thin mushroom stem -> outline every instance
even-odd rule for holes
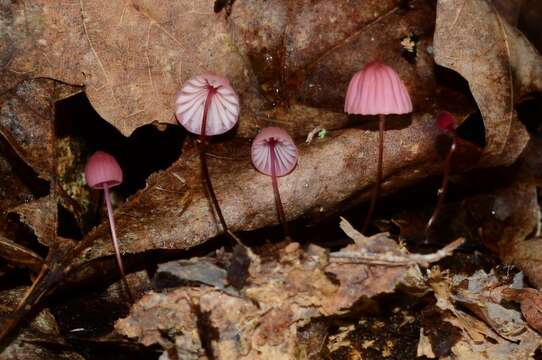
[[[201,168],[202,178],[208,194],[211,199],[214,209],[218,217],[224,232],[240,245],[246,248],[246,247],[237,236],[230,231],[227,225],[218,202],[209,174],[206,155],[207,139],[206,135],[207,119],[207,115],[212,98],[217,91],[214,87],[210,86],[204,107],[201,130],[200,140],[198,145]]]
[[[269,143],[270,148],[271,160],[271,171],[272,183],[274,194],[276,208],[279,219],[283,227],[284,235],[286,238],[289,237],[289,234],[287,222],[279,191],[278,184],[278,180],[276,174],[276,163],[277,161],[275,151],[276,140],[272,139]]]
[[[132,304],[135,301],[128,283],[126,277],[120,252],[120,250],[116,234],[116,230],[110,196],[109,188],[106,183],[103,188],[105,200],[112,237],[112,241],[114,248],[118,267],[121,274],[121,278],[126,290],[129,299]]]
[[[365,233],[370,223],[376,204],[378,197],[379,199],[380,189],[383,173],[383,161],[384,143],[385,121],[385,117],[382,113],[379,116],[379,147],[377,167],[377,173],[376,182],[374,186],[369,209],[362,229],[362,233]]]
[[[426,239],[429,230],[440,213],[442,209],[445,197],[448,187],[451,162],[452,157],[457,147],[457,135],[455,131],[451,132],[452,138],[452,142],[449,150],[443,164],[443,176],[441,186],[438,191],[438,198],[437,203],[432,215],[429,220],[426,226],[425,230],[426,234]]]

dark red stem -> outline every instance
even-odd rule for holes
[[[432,215],[427,224],[425,230],[427,236],[427,233],[440,213],[441,212],[448,186],[451,161],[453,155],[457,147],[457,136],[455,131],[451,133],[452,135],[452,142],[449,150],[443,164],[443,175],[442,182],[441,186],[438,191],[438,198],[437,203]]]
[[[379,147],[377,167],[377,173],[376,182],[374,186],[369,209],[362,229],[362,233],[365,233],[370,223],[376,204],[378,197],[379,199],[381,180],[382,182],[383,170],[383,159],[384,143],[385,121],[385,116],[381,114],[379,117]]]
[[[204,105],[204,109],[202,123],[200,139],[198,147],[201,167],[202,177],[204,184],[211,199],[213,206],[218,217],[224,232],[227,234],[239,244],[244,246],[238,237],[233,234],[228,228],[220,207],[209,175],[206,154],[207,140],[206,133],[207,115],[212,98],[216,92],[215,88],[209,85],[209,91]]]
[[[126,277],[120,252],[120,250],[116,234],[116,230],[112,207],[111,202],[109,189],[106,183],[103,188],[104,190],[104,194],[105,200],[112,237],[112,241],[114,248],[116,256],[117,264],[121,275],[121,279],[124,285],[130,302],[132,303],[135,301],[128,283]]]
[[[283,227],[284,234],[285,238],[289,236],[289,233],[286,219],[282,203],[280,196],[278,185],[278,180],[276,174],[276,154],[275,152],[276,140],[272,138],[269,142],[271,157],[271,171],[272,183],[274,194],[276,208],[279,219]]]

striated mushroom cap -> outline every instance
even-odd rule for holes
[[[234,127],[238,120],[240,106],[239,105],[239,99],[237,95],[226,78],[220,76],[208,74],[196,76],[187,81],[182,88],[176,95],[175,104],[176,117],[179,123],[189,131],[197,135],[201,135],[201,130],[205,105],[208,95],[213,96],[210,100],[207,116],[205,135],[209,136],[222,134],[228,131]]]
[[[85,176],[88,186],[94,189],[103,189],[106,184],[109,187],[113,187],[122,183],[123,179],[123,173],[116,159],[111,155],[102,151],[96,151],[89,159],[85,167]]]
[[[251,150],[252,158],[252,163],[257,170],[267,175],[272,176],[271,159],[271,144],[274,140],[275,144],[274,150],[276,161],[275,163],[276,167],[275,172],[276,176],[283,176],[289,174],[296,166],[298,158],[298,151],[292,139],[285,130],[275,127],[263,128],[253,141]]]
[[[412,103],[408,91],[396,72],[389,66],[379,61],[373,61],[365,66],[363,69],[355,74],[350,81],[346,96],[344,111],[350,114],[370,115],[403,114],[412,112]]]
[[[455,131],[457,124],[457,122],[454,116],[450,113],[445,111],[445,112],[440,113],[437,118],[437,125],[440,130],[450,133]]]

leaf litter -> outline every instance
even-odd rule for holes
[[[227,288],[226,270],[211,266],[203,259],[162,264],[159,269],[159,276],[167,274],[176,278],[198,282],[201,286],[183,286],[163,292],[152,292],[146,295],[135,304],[128,317],[117,322],[116,330],[130,337],[135,337],[145,345],[159,343],[168,354],[173,350],[180,358],[201,358],[204,350],[212,352],[216,358],[225,359],[291,359],[296,355],[299,329],[314,319],[347,313],[361,299],[393,291],[410,267],[437,261],[449,255],[461,244],[462,240],[453,243],[436,253],[423,256],[409,253],[384,233],[367,238],[355,231],[344,218],[341,225],[355,242],[338,252],[331,252],[312,244],[305,247],[296,242],[283,243],[275,248],[274,252],[252,256],[245,286],[237,291]],[[207,268],[205,272],[191,270],[196,266],[203,266]],[[205,328],[201,330],[201,321],[205,321]],[[351,254],[344,262],[345,253]]]
[[[444,106],[462,121],[479,108],[485,127],[486,145],[483,150],[465,142],[463,156],[471,161],[456,170],[459,174],[478,167],[504,167],[521,160],[530,136],[514,111],[514,105],[542,87],[541,57],[513,25],[518,15],[488,1],[438,1],[394,1],[368,2],[355,9],[340,0],[332,10],[325,2],[245,1],[228,4],[228,16],[213,12],[212,2],[178,2],[171,8],[139,2],[64,1],[53,4],[39,1],[28,6],[20,2],[3,5],[0,17],[6,46],[0,47],[1,106],[0,132],[17,157],[31,167],[37,176],[50,182],[48,191],[30,191],[20,184],[25,201],[8,194],[2,214],[14,213],[33,230],[38,240],[52,250],[44,261],[27,242],[17,243],[11,230],[3,232],[0,255],[17,258],[8,266],[27,267],[38,276],[27,294],[34,305],[65,278],[68,283],[107,272],[111,250],[103,223],[77,243],[56,235],[58,203],[64,207],[83,225],[88,198],[75,198],[64,175],[77,171],[77,156],[58,157],[58,148],[71,149],[54,137],[53,102],[80,91],[81,84],[98,113],[127,135],[144,124],[173,122],[170,100],[182,81],[210,67],[229,76],[242,97],[242,117],[236,140],[227,139],[210,150],[218,156],[210,160],[220,199],[233,230],[252,230],[276,224],[266,183],[239,155],[250,143],[243,138],[250,137],[262,126],[279,123],[301,139],[316,127],[326,128],[326,135],[303,147],[298,173],[281,184],[290,220],[334,215],[365,201],[371,187],[376,139],[375,132],[349,128],[358,121],[342,114],[342,91],[353,71],[376,55],[395,66],[412,92],[417,111],[385,134],[394,142],[386,151],[384,194],[392,194],[439,173],[440,157],[434,152],[436,132],[433,121]],[[515,309],[486,288],[507,286],[486,273],[447,276],[434,269],[426,273],[419,269],[450,254],[460,243],[453,243],[432,254],[413,254],[383,233],[367,239],[343,222],[342,227],[355,243],[333,252],[313,244],[284,243],[266,253],[244,254],[240,249],[217,255],[220,261],[199,258],[161,265],[157,274],[174,280],[174,287],[160,292],[148,292],[148,282],[140,276],[129,276],[145,295],[116,327],[144,344],[159,343],[166,359],[176,353],[182,358],[254,356],[285,357],[338,355],[351,345],[351,356],[358,359],[369,349],[386,358],[397,352],[393,339],[353,341],[366,324],[341,326],[335,334],[325,324],[329,319],[354,314],[356,308],[378,294],[396,292],[396,286],[419,297],[435,296],[438,305],[432,316],[461,334],[444,341],[431,334],[431,324],[402,318],[419,334],[418,352],[428,357],[470,358],[480,350],[489,358],[530,357],[538,345],[539,301],[537,290],[519,285],[502,291],[502,299],[520,304]],[[122,246],[134,255],[159,249],[189,249],[220,234],[202,190],[192,148],[187,144],[181,158],[170,168],[148,178],[147,186],[118,207]],[[534,285],[539,286],[539,237],[532,234],[540,215],[531,174],[521,172],[511,185],[492,194],[498,218],[512,222],[501,231],[482,233],[486,245],[508,262],[519,265]],[[437,64],[456,71],[466,79],[471,92],[441,80],[442,70]],[[409,57],[397,56],[408,43]],[[12,184],[21,180],[4,170]],[[458,182],[473,179],[460,174]],[[118,288],[107,296],[118,298]],[[485,221],[486,231],[496,222]]]

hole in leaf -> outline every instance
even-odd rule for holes
[[[57,102],[55,106],[55,121],[57,141],[58,146],[57,150],[59,174],[59,181],[65,192],[84,209],[83,220],[79,221],[79,225],[85,233],[97,222],[96,214],[102,214],[97,209],[102,209],[104,205],[100,196],[96,191],[92,191],[87,187],[84,177],[84,167],[89,156],[96,151],[101,150],[109,153],[115,157],[123,170],[124,182],[120,185],[114,188],[113,193],[122,200],[145,187],[145,182],[148,176],[157,171],[166,169],[179,158],[185,136],[185,132],[180,126],[166,125],[162,131],[156,126],[149,124],[135,130],[131,136],[125,137],[112,125],[103,119],[94,109],[84,93],[80,93]],[[66,216],[62,216],[59,228],[75,237],[77,232],[73,227],[73,222]]]
[[[79,240],[83,237],[81,230],[73,214],[64,207],[59,204],[57,208],[58,208],[58,221],[57,232],[58,236]]]
[[[457,129],[457,133],[462,139],[467,140],[473,143],[478,145],[483,148],[486,144],[485,135],[485,129],[483,121],[481,114],[479,110],[468,116],[465,120]]]
[[[537,132],[541,122],[540,115],[542,112],[542,94],[536,93],[531,96],[527,97],[523,102],[519,103],[516,107],[516,112],[517,110],[519,120],[524,124],[529,132]]]

